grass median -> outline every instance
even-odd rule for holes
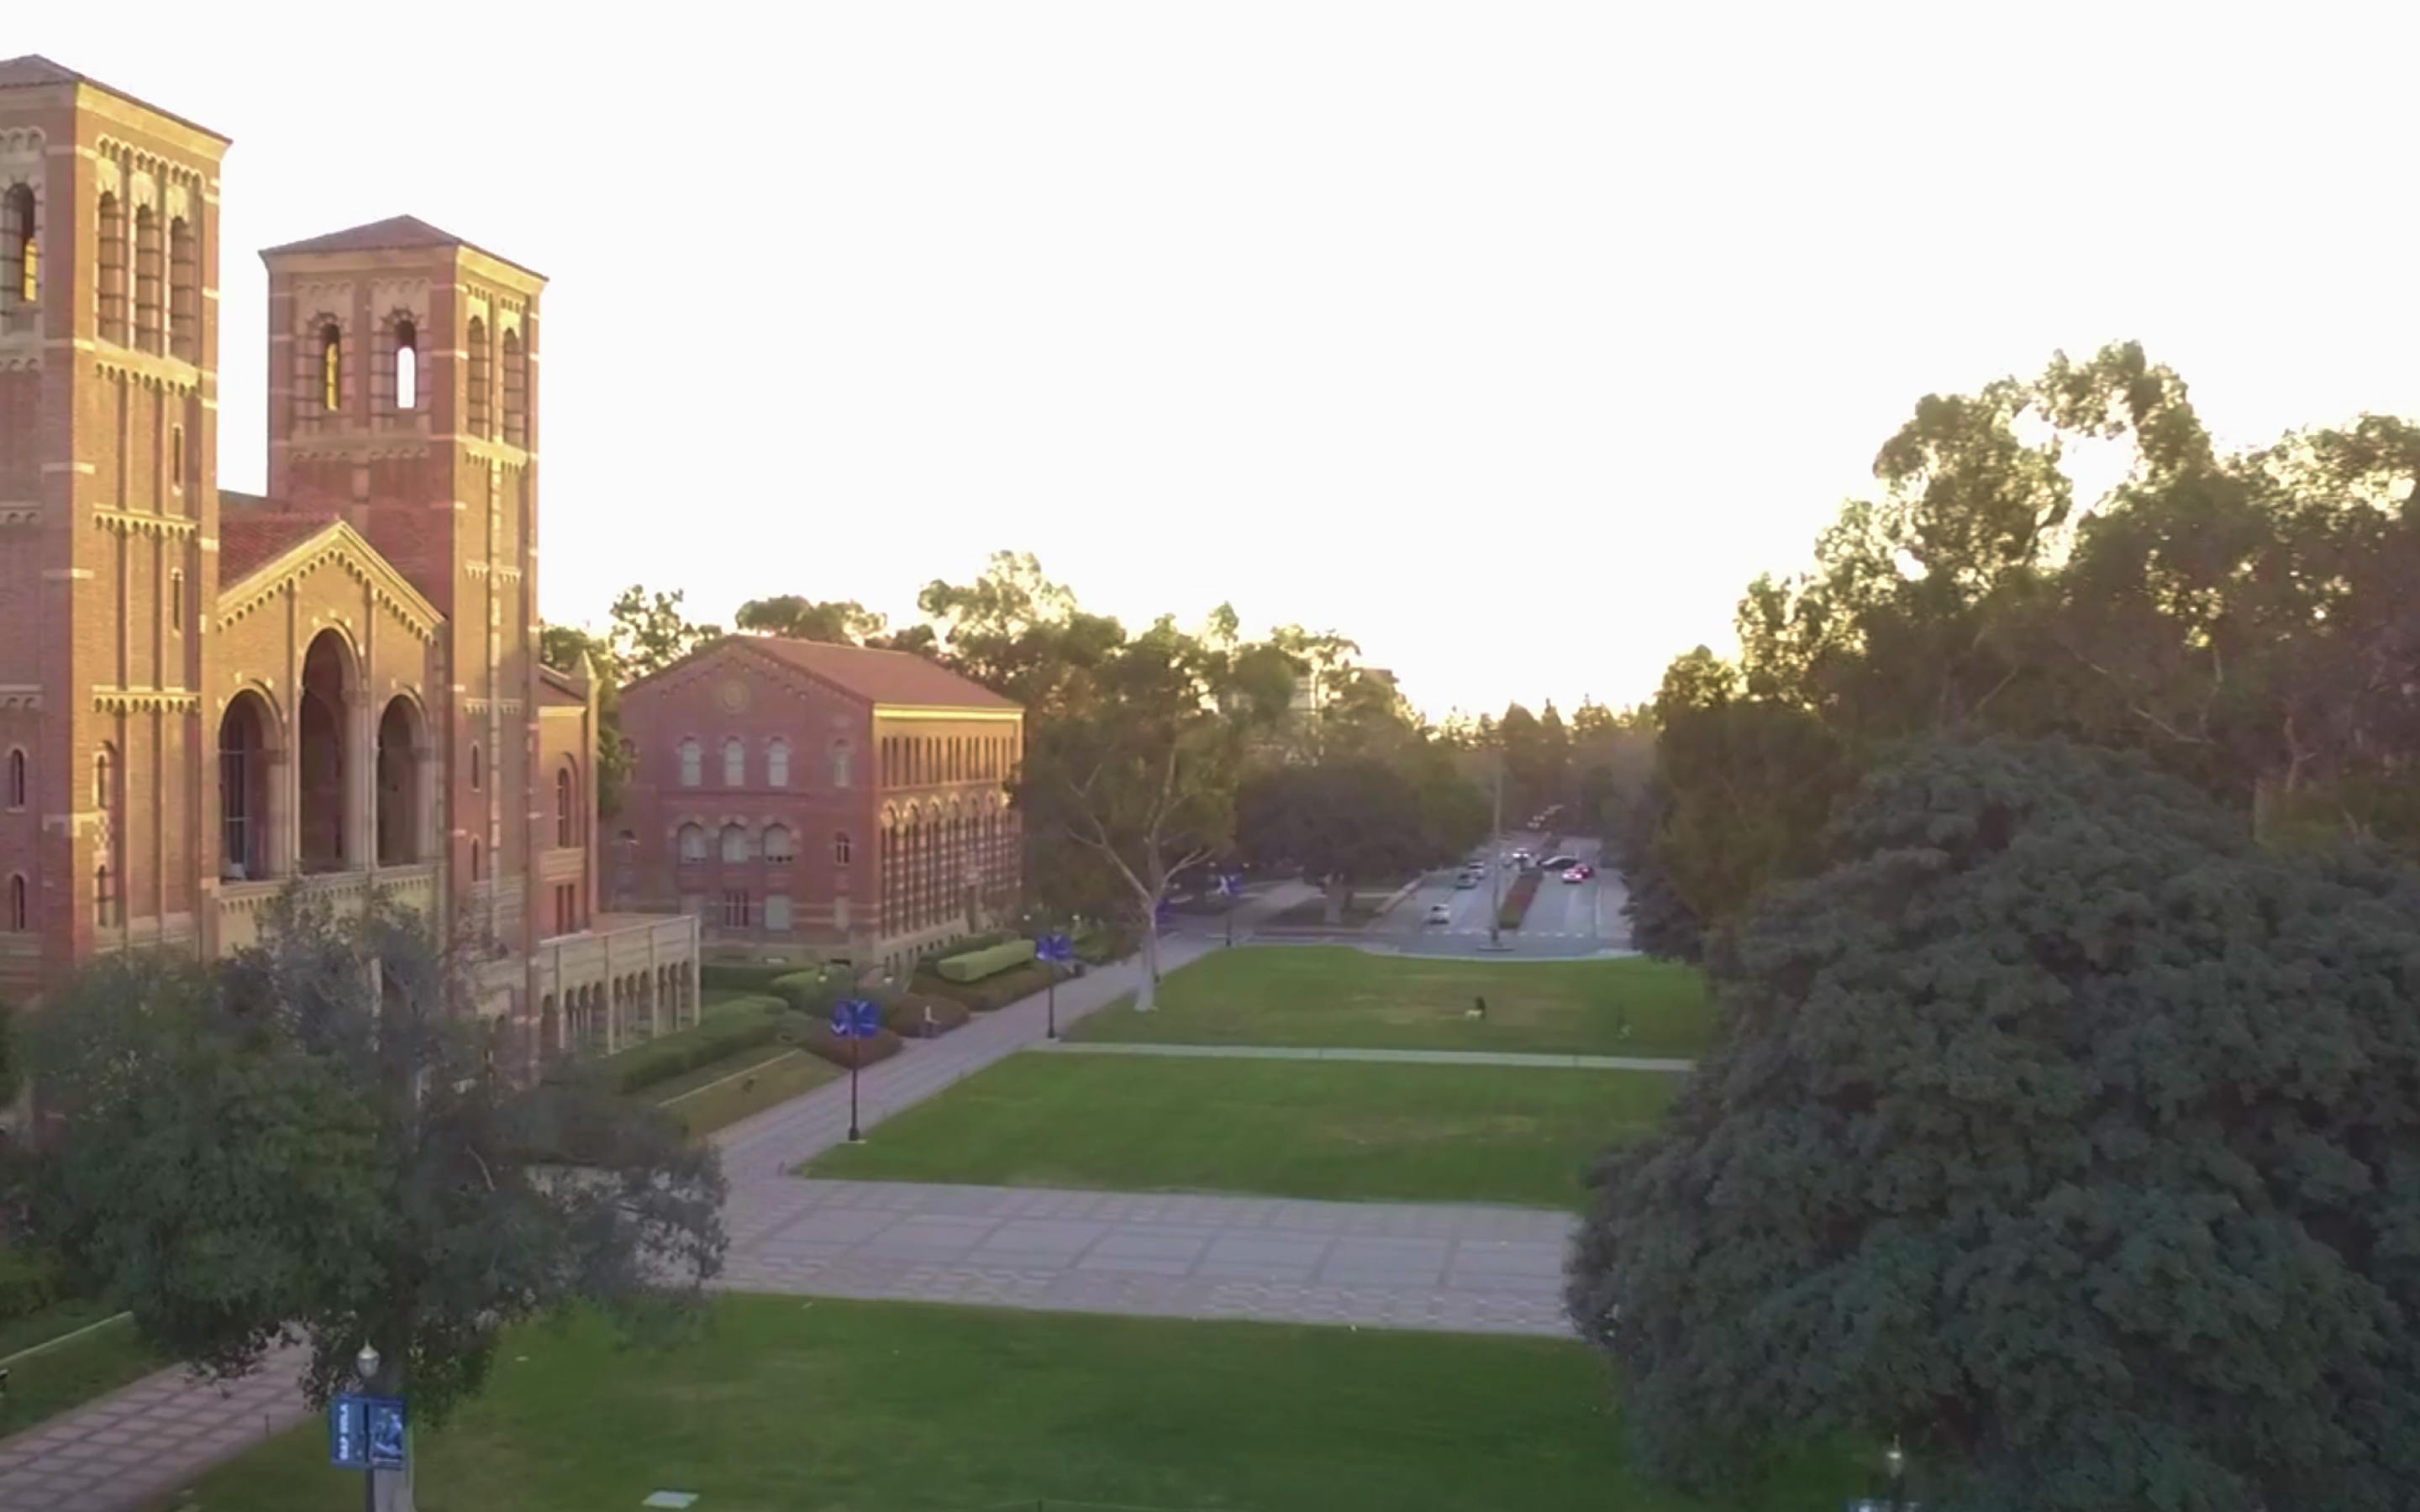
[[[1686,1057],[1701,1053],[1714,1037],[1715,1018],[1701,972],[1686,964],[1637,958],[1572,961],[1465,962],[1373,955],[1350,947],[1285,947],[1222,949],[1164,978],[1156,1011],[1145,1015],[1122,1005],[1087,1017],[1071,1030],[1071,1039],[1140,1042],[1488,1051]],[[1479,997],[1487,1000],[1484,1018],[1470,1016]]]
[[[416,1434],[418,1504],[424,1512],[579,1512],[636,1505],[657,1489],[696,1493],[698,1512],[943,1512],[1038,1504],[1301,1512],[1366,1507],[1422,1512],[1519,1505],[1528,1512],[1680,1512],[1707,1505],[1641,1484],[1627,1466],[1600,1362],[1575,1341],[1069,1315],[912,1304],[733,1296],[715,1303],[704,1336],[663,1351],[628,1352],[594,1324],[524,1334],[503,1350],[487,1393],[444,1427]],[[326,1427],[314,1421],[200,1478],[194,1497],[166,1504],[197,1512],[305,1512],[342,1504],[353,1478],[327,1467]],[[1800,1467],[1736,1508],[1748,1512],[1837,1504],[1854,1485],[1829,1460]]]
[[[1024,1054],[1010,1057],[881,1123],[865,1145],[831,1149],[805,1167],[812,1176],[1118,1190],[1227,1192],[1319,1198],[1461,1201],[1556,1208],[1581,1207],[1587,1168],[1606,1147],[1648,1132],[1681,1085],[1672,1073],[1346,1062]]]
[[[131,1320],[118,1315],[116,1306],[101,1301],[71,1301],[0,1325],[0,1359],[8,1372],[7,1392],[0,1399],[0,1438],[26,1429],[44,1420],[129,1384],[162,1367],[163,1362],[142,1343]]]

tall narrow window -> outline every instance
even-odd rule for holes
[[[394,325],[395,357],[394,380],[395,407],[397,412],[410,412],[418,409],[416,328],[411,320],[399,319]]]
[[[704,862],[707,857],[707,841],[706,831],[701,825],[691,823],[681,825],[677,837],[677,853],[680,862]]]
[[[733,788],[744,786],[746,771],[745,749],[744,742],[737,736],[726,738],[722,748],[723,763],[722,785]]]
[[[98,208],[98,239],[96,261],[99,283],[99,316],[101,339],[123,344],[126,340],[126,231],[122,204],[115,193],[102,193]]]
[[[105,744],[97,751],[94,761],[94,779],[93,799],[94,807],[105,813],[112,810],[115,788],[114,778],[114,748]]]
[[[468,322],[466,338],[467,355],[466,409],[468,429],[472,435],[483,439],[489,435],[490,386],[490,359],[487,326],[481,318],[474,316]]]
[[[574,783],[570,768],[566,765],[558,769],[555,777],[556,843],[558,848],[569,849],[575,844],[578,832],[574,815]]]
[[[724,825],[721,832],[721,859],[727,863],[741,863],[749,860],[749,844],[745,827],[737,824]]]
[[[34,193],[29,184],[12,185],[0,208],[0,292],[12,303],[32,304],[38,301],[39,283],[39,257]]]
[[[22,875],[12,875],[9,880],[8,904],[8,927],[11,933],[26,933],[29,925],[28,888],[26,879]]]
[[[171,572],[169,583],[168,616],[169,630],[173,634],[180,634],[183,626],[183,593],[184,579],[182,572],[178,570]]]
[[[767,826],[762,837],[762,852],[764,860],[773,863],[789,863],[795,859],[791,831],[784,825],[776,824]]]
[[[113,875],[110,868],[104,863],[96,868],[94,884],[95,921],[97,927],[108,928],[116,926],[116,894]]]
[[[831,782],[836,789],[847,789],[852,785],[853,749],[850,742],[845,737],[834,740],[831,750]]]
[[[770,894],[765,899],[764,913],[764,926],[768,933],[788,933],[793,927],[792,901],[787,894]]]
[[[850,836],[845,831],[835,831],[832,840],[833,859],[837,866],[849,866],[852,861],[853,849]]]
[[[767,749],[767,784],[773,787],[786,787],[789,783],[789,747],[785,739],[776,737],[768,742]]]
[[[170,452],[170,482],[172,489],[181,491],[184,485],[185,468],[185,458],[184,429],[182,425],[172,426]]]
[[[8,755],[5,794],[8,807],[11,809],[21,809],[26,806],[28,783],[26,754],[21,749],[12,749]]]
[[[159,217],[151,205],[138,207],[135,213],[135,304],[137,345],[145,350],[156,352],[163,350],[163,253]]]
[[[200,296],[197,249],[190,220],[178,216],[169,224],[169,345],[171,355],[190,363],[198,359],[199,310]]]
[[[471,841],[470,853],[471,877],[475,883],[484,877],[482,844],[476,838]]]
[[[321,405],[326,411],[334,412],[342,409],[342,340],[340,329],[334,322],[329,322],[319,329],[319,374]]]
[[[469,762],[470,786],[474,792],[482,789],[484,778],[483,756],[481,747],[475,742],[471,745]]]
[[[503,398],[504,440],[508,444],[526,448],[528,425],[527,401],[528,380],[526,358],[518,330],[506,330],[503,337]]]

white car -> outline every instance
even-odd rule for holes
[[[1451,907],[1447,903],[1441,902],[1429,905],[1426,917],[1426,923],[1433,925],[1449,923],[1451,919]]]

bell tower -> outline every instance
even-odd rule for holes
[[[410,216],[402,216],[271,249],[262,255],[269,271],[269,494],[264,508],[331,515],[349,521],[444,613],[442,682],[452,689],[437,741],[453,905],[518,951],[532,939],[530,778],[536,738],[537,342],[542,276]]]

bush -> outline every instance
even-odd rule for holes
[[[755,993],[774,990],[774,983],[783,977],[800,973],[801,968],[796,964],[716,963],[707,961],[700,965],[701,987]]]
[[[805,1020],[799,1015],[783,1034],[784,1039],[842,1068],[849,1067],[854,1044],[859,1066],[871,1066],[898,1054],[903,1047],[901,1037],[886,1026],[872,1037],[847,1041],[833,1034],[828,1023]]]
[[[885,1023],[904,1039],[924,1038],[928,1014],[934,1036],[949,1032],[970,1022],[972,1011],[965,1004],[948,997],[910,993],[903,995],[884,1011]]]
[[[624,1093],[632,1093],[749,1048],[769,1043],[776,1038],[779,1001],[771,998],[746,999],[747,1006],[726,1005],[717,1015],[689,1029],[668,1034],[612,1056],[602,1063],[610,1085]]]
[[[1033,960],[1035,947],[1032,940],[1017,938],[984,949],[963,952],[939,960],[933,968],[942,979],[958,983],[972,983],[1012,969]]]
[[[980,951],[1016,941],[1022,936],[1012,931],[994,931],[965,937],[933,947],[918,957],[919,964],[927,965],[943,959]]]
[[[917,977],[909,986],[912,994],[948,998],[977,1011],[992,1011],[1046,988],[1051,980],[1051,968],[1044,963],[1030,961],[1024,964],[974,982],[960,982],[931,975]]]
[[[1541,884],[1543,873],[1534,871],[1525,872],[1518,876],[1500,902],[1497,924],[1500,929],[1519,929],[1528,907]]]
[[[854,985],[854,974],[846,967],[829,966],[810,970],[786,973],[772,981],[771,989],[790,1011],[805,1014],[828,1016],[832,1005],[850,994]]]
[[[47,1255],[18,1249],[0,1249],[0,1324],[24,1318],[67,1299],[73,1293],[60,1266]]]

